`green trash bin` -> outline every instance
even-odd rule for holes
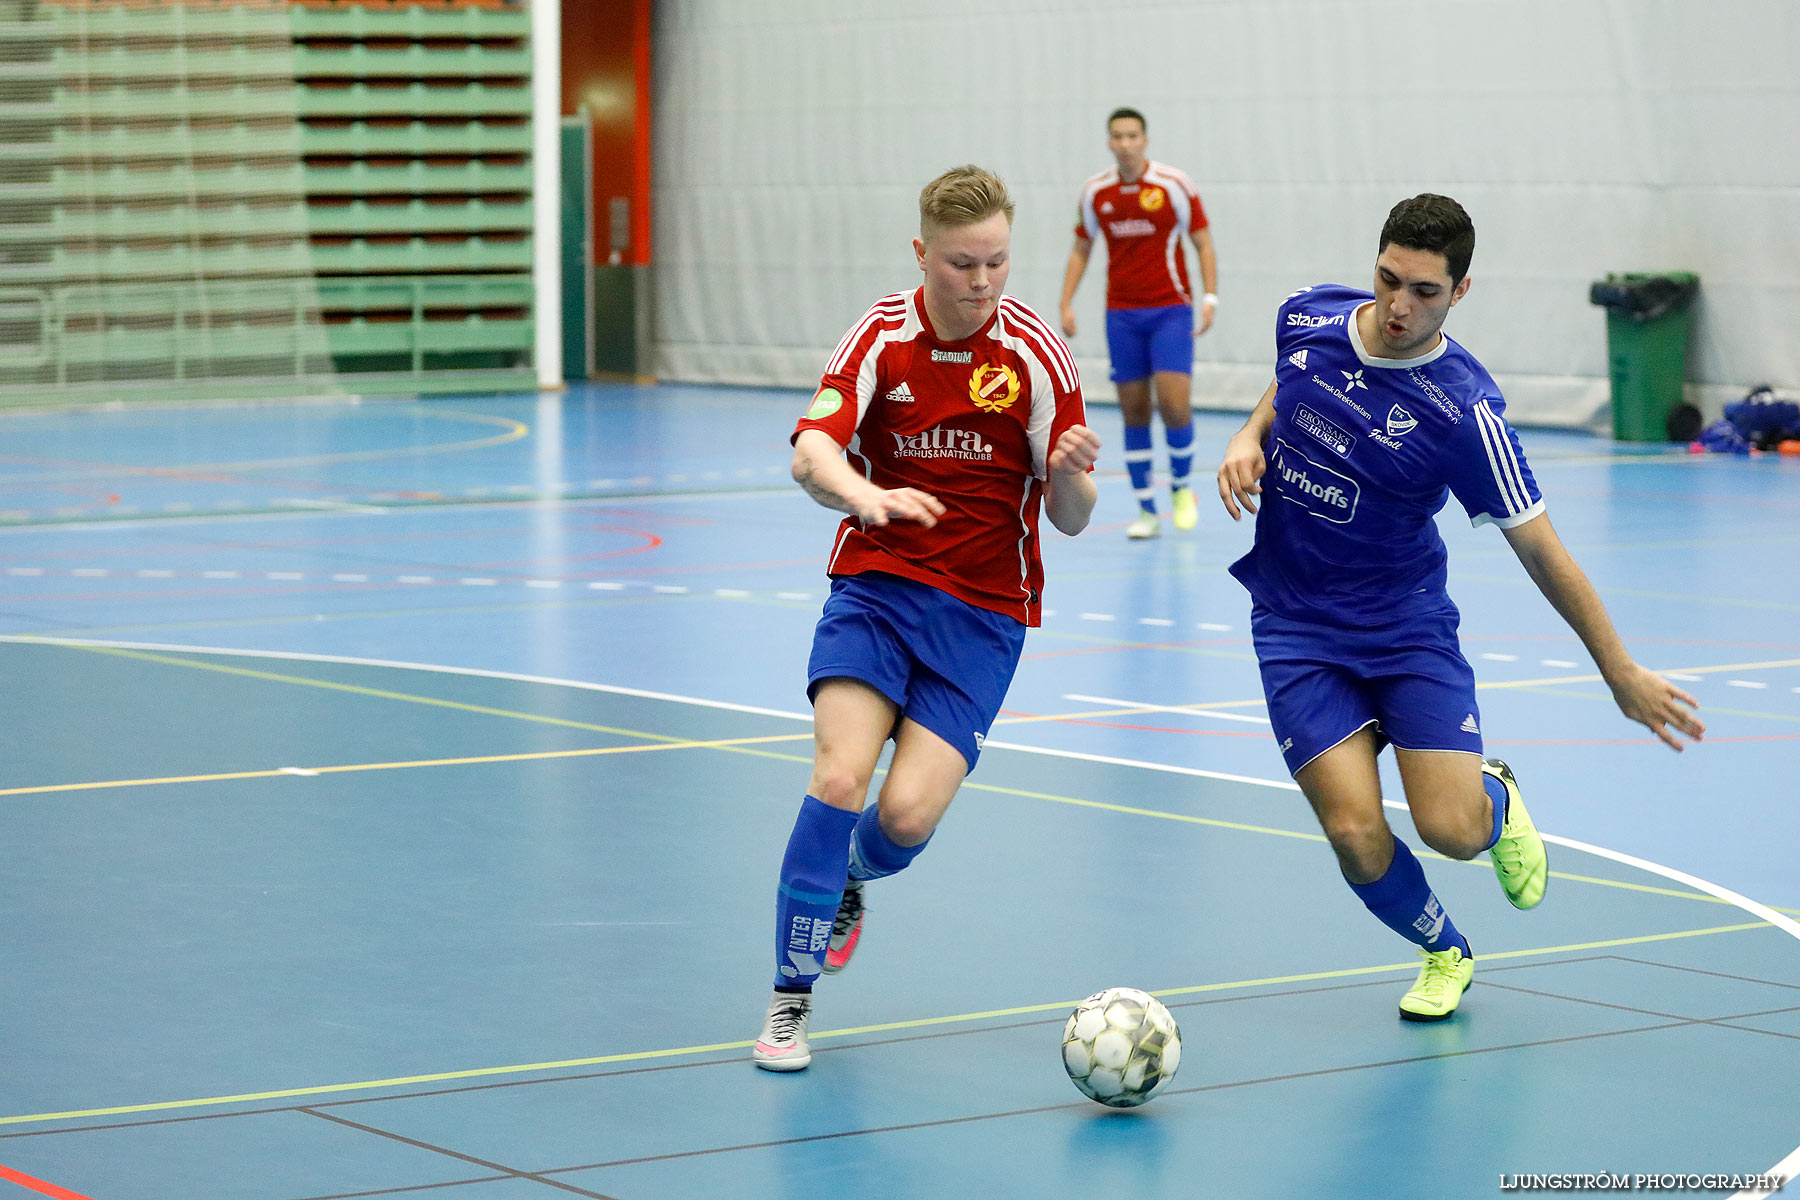
[[[1590,301],[1607,309],[1608,352],[1614,439],[1631,442],[1661,442],[1669,440],[1668,420],[1671,410],[1682,403],[1692,303],[1698,289],[1698,277],[1689,271],[1608,275],[1590,286]]]

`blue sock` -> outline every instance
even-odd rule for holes
[[[1149,425],[1135,426],[1125,425],[1124,430],[1125,451],[1123,455],[1134,493],[1143,511],[1156,512],[1152,474],[1152,432]]]
[[[860,881],[867,881],[888,877],[904,869],[925,849],[931,839],[912,847],[904,847],[893,841],[880,826],[878,805],[869,805],[857,821],[850,843],[850,877]]]
[[[1428,883],[1419,862],[1407,846],[1395,836],[1394,857],[1389,869],[1381,879],[1368,884],[1348,884],[1372,914],[1402,937],[1432,952],[1440,952],[1453,946],[1460,947],[1465,955],[1472,957],[1469,945],[1450,920]]]
[[[848,846],[858,815],[829,805],[809,795],[804,798],[783,859],[776,903],[776,989],[786,991],[808,991],[822,971],[822,959],[843,893]]]
[[[1191,422],[1179,427],[1165,426],[1165,440],[1169,454],[1171,488],[1176,489],[1188,487],[1192,461],[1193,426]]]
[[[1492,838],[1485,849],[1491,849],[1501,837],[1509,802],[1509,796],[1504,785],[1498,778],[1483,772],[1482,777],[1483,786],[1492,802],[1493,818]]]

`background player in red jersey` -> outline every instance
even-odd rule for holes
[[[1177,529],[1192,529],[1197,521],[1197,506],[1189,485],[1193,439],[1190,393],[1194,339],[1211,328],[1217,306],[1215,257],[1210,227],[1194,186],[1182,171],[1147,159],[1146,119],[1136,109],[1119,108],[1108,117],[1108,145],[1117,160],[1116,167],[1090,178],[1083,187],[1074,245],[1066,268],[1061,299],[1061,323],[1064,334],[1075,337],[1077,325],[1072,303],[1096,238],[1104,236],[1108,247],[1107,328],[1112,380],[1116,383],[1125,429],[1125,460],[1141,510],[1126,531],[1134,539],[1156,537],[1160,529],[1152,480],[1151,381],[1163,421],[1170,462],[1172,517]],[[1198,254],[1204,295],[1196,324],[1182,238],[1190,237]]]
[[[1037,530],[1040,505],[1060,532],[1074,536],[1086,526],[1097,496],[1090,472],[1100,441],[1085,425],[1079,380],[1069,349],[1035,312],[1002,293],[1008,275],[1013,205],[1002,180],[972,165],[949,170],[921,191],[920,236],[912,242],[924,286],[879,300],[842,340],[794,437],[793,478],[823,506],[844,512],[827,568],[834,582],[814,636],[808,688],[815,710],[815,755],[811,778],[783,860],[777,898],[775,991],[752,1060],[764,1069],[793,1072],[811,1062],[806,1033],[813,984],[821,972],[843,969],[861,938],[864,882],[901,871],[921,852],[977,758],[1017,665],[1026,627],[1039,624],[1042,580]],[[863,806],[882,747],[891,736],[896,748],[876,805]]]

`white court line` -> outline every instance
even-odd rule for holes
[[[224,656],[361,665],[535,683],[658,700],[685,705],[811,722],[811,715],[618,686],[508,672],[322,654],[264,651],[184,645],[0,634],[0,643],[65,645],[213,654]],[[1693,888],[1748,912],[1800,941],[1800,923],[1736,892],[1681,871],[1595,845],[1544,833],[1544,841],[1602,857]],[[1289,791],[1300,791],[1291,780],[1272,780],[1128,759],[991,741],[984,742],[984,748],[1107,764],[1183,776],[1209,778]],[[1800,1146],[1765,1173],[1789,1178],[1800,1172]],[[1768,1200],[1772,1189],[1737,1192],[1730,1200]],[[1404,802],[1384,801],[1386,807],[1405,810]]]
[[[1148,712],[1161,712],[1200,716],[1265,725],[1272,723],[1266,718],[1245,714],[1217,711],[1203,705],[1183,706],[1171,706],[1080,694],[1063,694],[1062,699],[1085,703],[1101,704],[1111,707],[1130,708]]]
[[[283,504],[296,508],[367,514],[388,514],[391,510],[381,507],[358,504],[345,500],[318,500],[294,498],[283,498],[272,503]]]

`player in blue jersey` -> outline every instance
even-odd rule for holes
[[[1434,1021],[1452,1016],[1473,976],[1472,951],[1433,893],[1414,854],[1391,831],[1384,816],[1376,760],[1382,746],[1394,746],[1409,809],[1420,836],[1431,849],[1463,861],[1487,850],[1509,902],[1524,910],[1541,901],[1548,872],[1544,848],[1506,763],[1483,757],[1474,677],[1457,638],[1459,615],[1446,590],[1446,551],[1433,519],[1453,493],[1476,525],[1497,524],[1538,588],[1586,645],[1622,712],[1675,749],[1704,734],[1693,697],[1631,659],[1588,580],[1557,537],[1493,379],[1467,350],[1440,332],[1447,314],[1468,292],[1475,230],[1456,201],[1429,193],[1396,204],[1382,229],[1372,293],[1339,286],[1308,287],[1290,296],[1277,312],[1277,375],[1246,424],[1230,441],[1218,474],[1219,496],[1232,517],[1256,513],[1254,546],[1230,570],[1253,595],[1252,633],[1272,725],[1289,768],[1314,810],[1351,888],[1378,919],[1419,947],[1425,966],[1399,1006],[1407,1020]]]

